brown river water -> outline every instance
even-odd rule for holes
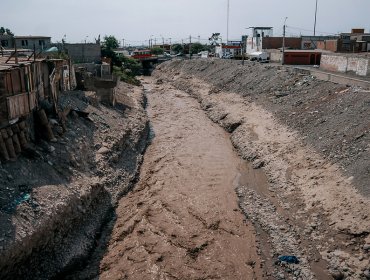
[[[262,279],[262,272],[260,268],[260,259],[257,253],[256,235],[253,226],[246,221],[237,204],[238,200],[235,191],[235,186],[242,177],[240,167],[244,164],[233,149],[227,133],[207,118],[196,100],[184,93],[164,85],[155,86],[148,77],[144,84],[148,100],[148,112],[152,127],[152,141],[145,155],[139,182],[132,192],[120,200],[116,213],[117,219],[107,253],[101,263],[101,279]]]

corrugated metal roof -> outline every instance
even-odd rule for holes
[[[15,39],[51,39],[51,37],[45,36],[14,36]]]
[[[28,57],[18,57],[18,64],[15,63],[15,60],[13,56],[6,64],[7,59],[8,61],[9,56],[5,56],[1,57],[0,55],[0,71],[8,70],[12,68],[18,67],[21,65],[30,65],[34,61],[33,57],[28,60]],[[35,60],[38,61],[43,61],[46,59],[41,58],[41,59],[39,58]]]

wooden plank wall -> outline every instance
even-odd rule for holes
[[[36,108],[39,101],[46,98],[53,102],[55,107],[60,91],[66,91],[71,89],[70,74],[69,70],[72,70],[68,62],[60,60],[56,61],[44,61],[26,62],[22,65],[0,71],[0,125],[2,125],[10,120],[30,114],[32,110]],[[49,71],[54,68],[54,70],[51,76]]]
[[[30,113],[29,94],[27,93],[23,93],[21,94],[16,95],[8,97],[7,98],[8,118],[10,120],[19,117],[27,115]]]

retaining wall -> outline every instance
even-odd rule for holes
[[[333,55],[323,54],[321,58],[321,63],[320,68],[323,70],[344,73],[352,72],[360,76],[370,76],[370,62],[369,64],[370,59],[367,57],[357,57],[349,56]]]

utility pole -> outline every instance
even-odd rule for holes
[[[317,12],[318,0],[316,0],[315,14],[314,27],[314,37],[316,34],[316,30],[317,16]]]
[[[245,62],[244,55],[244,40],[242,40],[241,49],[242,61],[242,65],[244,65],[244,60]]]
[[[227,0],[227,40],[226,44],[228,44],[229,38],[229,16],[230,4],[229,0]]]
[[[122,45],[123,49],[125,45],[124,41],[125,43],[124,37],[122,40],[123,45],[122,43]]]
[[[284,65],[285,61],[285,43],[286,27],[286,23],[287,17],[285,17],[283,29],[283,39],[282,54],[282,65]]]
[[[192,38],[190,34],[189,40],[190,44],[189,42],[189,58],[190,60],[192,55],[191,51],[191,47],[192,41],[191,43]]]

